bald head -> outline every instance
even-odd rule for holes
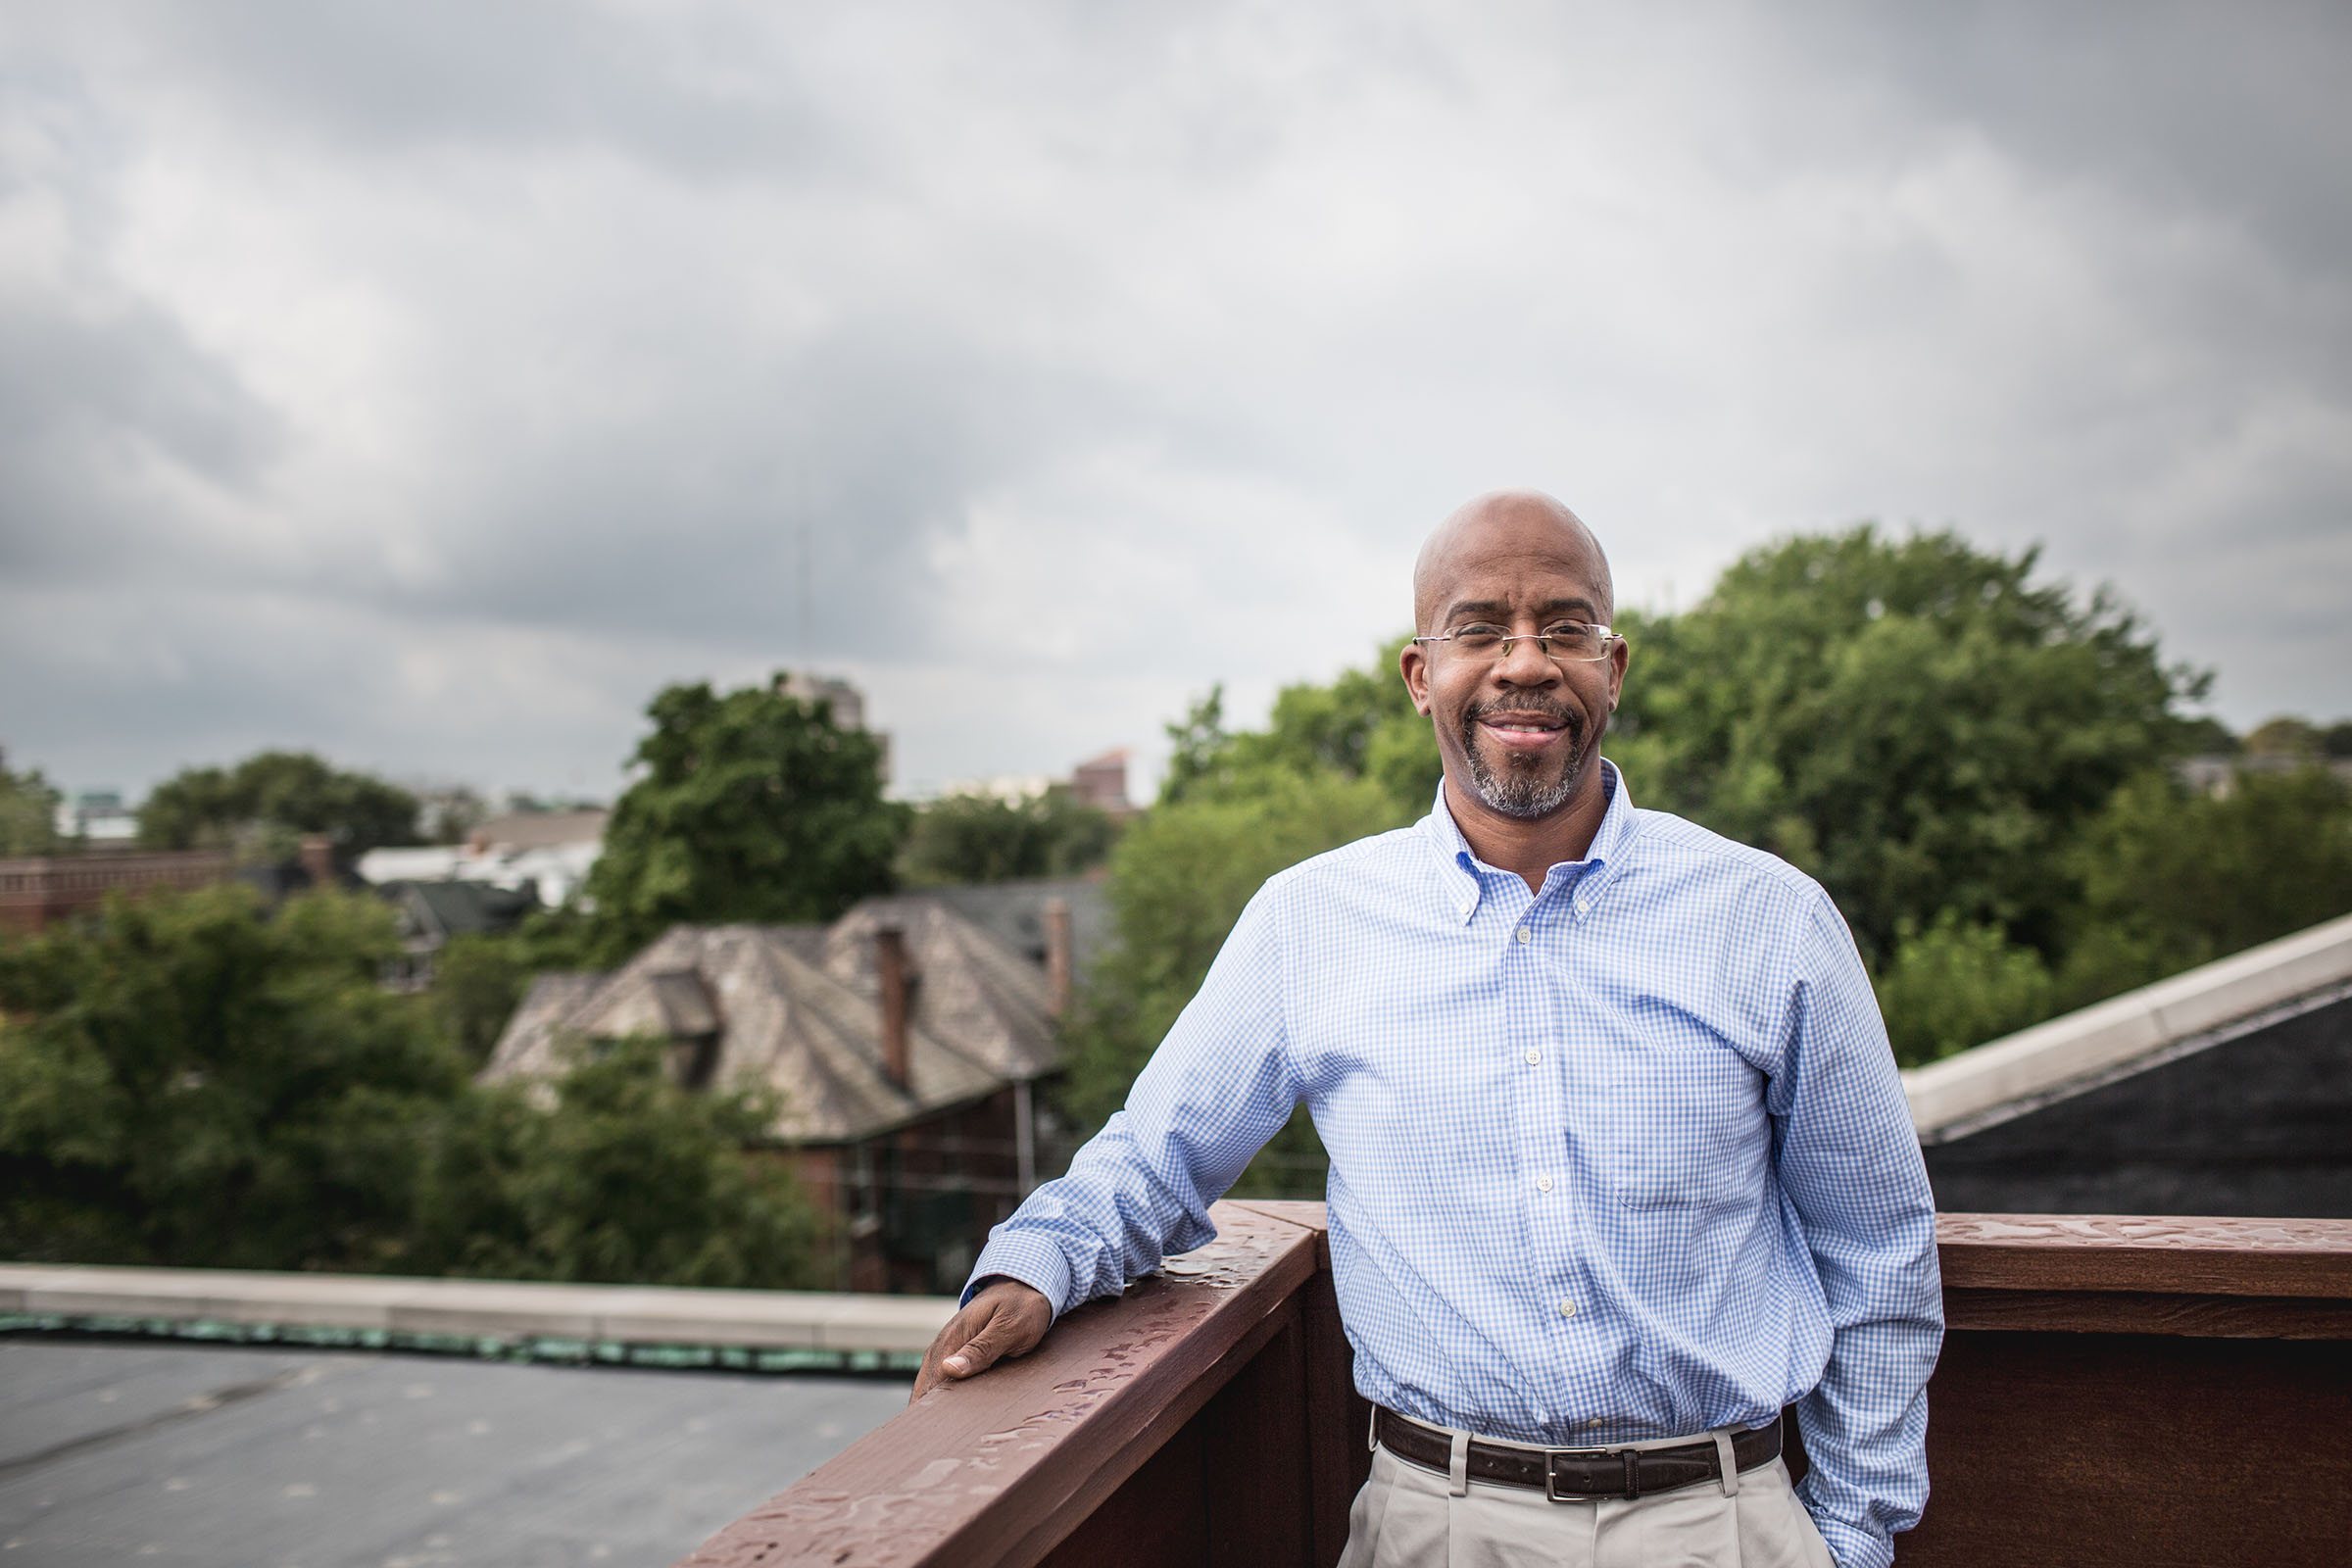
[[[1420,553],[1414,572],[1414,612],[1417,631],[1435,632],[1459,585],[1475,577],[1491,577],[1495,569],[1566,568],[1582,579],[1594,600],[1592,618],[1605,623],[1613,615],[1613,585],[1606,557],[1593,534],[1566,506],[1548,495],[1533,490],[1501,490],[1479,496],[1456,510],[1430,534]]]

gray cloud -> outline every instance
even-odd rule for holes
[[[1777,533],[1869,517],[1957,524],[2141,603],[2179,656],[2219,666],[2228,716],[2352,710],[2352,394],[2351,168],[2339,93],[2352,26],[2328,10],[1944,8],[1932,16],[1826,3],[1785,14],[1219,6],[542,7],[243,4],[73,8],[1,24],[0,214],[0,740],[72,778],[132,783],[269,739],[409,772],[586,789],[611,778],[646,695],[667,678],[745,679],[808,653],[869,685],[910,779],[1053,769],[1109,743],[1151,745],[1189,693],[1227,679],[1245,715],[1281,681],[1329,674],[1404,619],[1403,575],[1421,528],[1466,493],[1508,481],[1555,488],[1604,531],[1629,601],[1690,600],[1729,557]]]

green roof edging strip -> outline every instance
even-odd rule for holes
[[[256,1323],[103,1314],[0,1313],[0,1336],[48,1334],[385,1350],[529,1363],[578,1366],[595,1364],[763,1374],[827,1373],[912,1376],[921,1366],[922,1352],[630,1343],[524,1335],[514,1339],[311,1325]]]

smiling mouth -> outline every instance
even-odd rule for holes
[[[1571,731],[1574,722],[1570,715],[1521,710],[1489,710],[1471,715],[1475,723],[1507,752],[1532,752],[1544,750],[1555,738]]]

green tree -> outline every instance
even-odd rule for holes
[[[444,1036],[473,1068],[484,1064],[536,971],[529,966],[523,948],[504,933],[466,933],[451,938],[435,956],[432,982],[424,997]]]
[[[1346,843],[1399,825],[1407,816],[1377,783],[1320,769],[1260,771],[1251,795],[1190,799],[1155,808],[1130,829],[1111,857],[1108,890],[1119,941],[1097,964],[1069,1027],[1071,1064],[1065,1092],[1068,1108],[1082,1125],[1098,1126],[1123,1102],[1130,1083],[1196,991],[1249,899],[1277,871]],[[1302,1114],[1260,1156],[1235,1190],[1268,1196],[1319,1193],[1325,1157]]]
[[[440,1273],[695,1284],[808,1284],[824,1256],[818,1221],[772,1156],[753,1151],[772,1121],[773,1103],[754,1094],[687,1092],[664,1076],[658,1047],[640,1042],[581,1058],[544,1094],[522,1086],[477,1089],[435,1020],[439,1003],[383,992],[375,977],[399,946],[387,906],[325,889],[289,900],[269,919],[249,890],[231,886],[110,903],[96,919],[0,946],[0,1255],[39,1260]]]
[[[806,703],[763,685],[720,694],[700,683],[665,688],[646,710],[654,725],[634,754],[641,775],[616,803],[588,887],[601,960],[614,962],[670,925],[682,921],[819,921],[832,919],[861,897],[891,888],[893,863],[907,827],[908,808],[883,799],[880,744],[866,732],[836,726],[827,702]]]
[[[337,858],[347,863],[374,847],[417,843],[418,800],[410,792],[366,772],[338,770],[311,753],[260,752],[231,768],[189,767],[155,788],[138,809],[140,841],[148,847],[167,850],[228,849],[251,860],[281,864],[295,858],[302,835],[323,834],[333,842]]]
[[[414,1196],[415,1151],[438,1112],[465,1088],[462,1064],[408,1004],[376,984],[381,963],[399,950],[389,908],[374,900],[324,892],[293,900],[267,921],[247,889],[226,885],[185,895],[111,901],[97,917],[0,948],[0,1249],[17,1257],[266,1268],[380,1268],[400,1256]]]
[[[1840,534],[1800,537],[1754,552],[1729,567],[1702,606],[1678,616],[1620,615],[1635,653],[1610,752],[1642,803],[1678,811],[1735,838],[1772,850],[1817,876],[1837,898],[1867,956],[1886,962],[1904,929],[1928,930],[1947,908],[1966,924],[1990,924],[2046,956],[2055,953],[2067,887],[2053,869],[2065,847],[2124,780],[2181,750],[2193,737],[2175,707],[2203,693],[2205,678],[2162,663],[2155,638],[2102,591],[2081,604],[2065,585],[2035,583],[2036,555],[1979,552],[1951,531],[1886,538],[1867,524]]]
[[[1098,1125],[1122,1103],[1131,1081],[1196,991],[1248,901],[1269,876],[1317,854],[1413,820],[1428,809],[1442,772],[1431,723],[1414,711],[1397,667],[1399,637],[1385,645],[1366,667],[1347,670],[1328,684],[1298,683],[1280,691],[1264,730],[1232,732],[1225,725],[1221,688],[1213,688],[1168,730],[1173,749],[1157,805],[1128,830],[1111,857],[1108,889],[1119,941],[1095,968],[1068,1028],[1071,1067],[1065,1090],[1066,1108],[1081,1125]],[[1303,1112],[1274,1139],[1234,1188],[1247,1196],[1314,1196],[1328,1161]]]
[[[688,1092],[665,1072],[662,1041],[577,1044],[547,1103],[528,1085],[513,1084],[472,1093],[442,1123],[426,1156],[413,1258],[422,1271],[495,1277],[718,1287],[804,1288],[817,1285],[824,1249],[820,1225],[787,1171],[771,1158],[746,1153],[773,1122],[774,1102],[751,1092]]]
[[[2000,1037],[2046,1018],[2053,1012],[2057,986],[2038,952],[2010,943],[1998,925],[1963,922],[1954,911],[1944,910],[1926,931],[1901,930],[1893,957],[1875,979],[1878,996],[1896,1059],[1905,1066],[1917,1065]]]
[[[2352,792],[2322,765],[2280,772],[2245,772],[2221,797],[2189,792],[2162,772],[2145,773],[2121,789],[2071,848],[2067,862],[2081,889],[2060,976],[2063,1004],[2080,1005],[2352,911]]]
[[[2247,757],[2301,761],[2315,760],[2323,755],[2323,742],[2327,732],[2300,716],[2282,715],[2268,720],[2248,733],[2243,739],[2242,750]]]
[[[25,857],[52,854],[58,845],[54,816],[61,800],[60,792],[46,780],[38,768],[16,772],[0,763],[0,857]]]
[[[1067,785],[1054,785],[1037,795],[1009,801],[993,795],[965,794],[945,797],[917,810],[902,858],[907,881],[920,885],[968,884],[1073,874],[1102,863],[1116,836],[1116,826],[1105,811],[1077,801]]]
[[[1329,684],[1296,683],[1278,693],[1265,730],[1231,734],[1223,726],[1221,687],[1214,688],[1167,732],[1174,747],[1163,778],[1160,799],[1164,805],[1203,796],[1245,799],[1257,793],[1265,776],[1325,770],[1346,778],[1368,778],[1413,816],[1428,809],[1443,769],[1430,721],[1415,711],[1397,666],[1404,636],[1386,643],[1367,667],[1347,669]]]
[[[599,940],[593,918],[573,906],[533,911],[516,928],[496,932],[468,933],[452,938],[437,955],[433,981],[421,1001],[445,1038],[455,1046],[471,1068],[478,1068],[488,1059],[501,1033],[535,976],[550,971],[592,969],[600,965]]]

